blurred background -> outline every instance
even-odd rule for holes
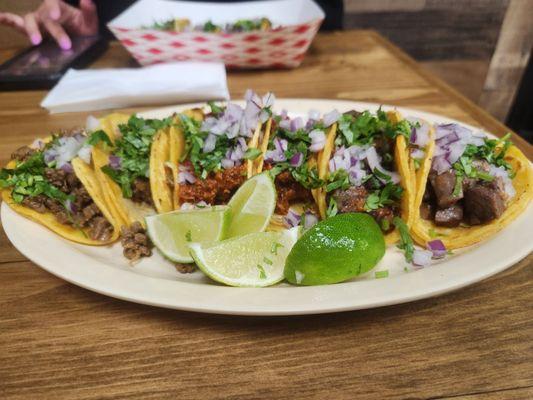
[[[378,31],[418,61],[427,69],[443,79],[460,92],[531,141],[533,137],[531,104],[533,103],[533,72],[529,58],[533,44],[533,0],[344,0],[344,16],[341,25],[344,29],[373,29]],[[36,7],[41,0],[0,0],[0,9],[21,14]],[[10,29],[0,26],[0,48],[22,46],[27,39]]]

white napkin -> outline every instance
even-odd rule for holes
[[[162,64],[136,69],[69,70],[41,102],[41,106],[53,113],[97,110],[159,104],[173,104],[197,101],[212,100],[225,100],[229,98],[224,65],[220,63],[182,62],[171,64]]]

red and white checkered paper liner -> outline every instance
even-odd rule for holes
[[[171,32],[148,29],[137,29],[108,26],[124,46],[141,65],[149,65],[159,63],[181,61],[224,62],[228,68],[293,68],[300,65],[307,51],[323,20],[317,19],[303,24],[279,27],[266,31],[235,33],[177,32]]]

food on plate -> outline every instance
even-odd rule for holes
[[[414,206],[414,215],[413,236],[418,242],[426,244],[437,237],[447,249],[466,247],[487,239],[510,223],[528,206],[533,194],[533,175],[530,163],[521,151],[510,142],[508,136],[500,139],[489,139],[483,132],[474,132],[467,128],[457,124],[437,125],[435,139],[432,147],[424,159],[421,168],[421,179],[417,184],[417,194]]]
[[[318,161],[319,175],[326,183],[319,189],[317,198],[320,214],[323,219],[337,214],[366,212],[374,218],[384,232],[388,244],[398,241],[399,235],[393,221],[395,217],[400,217],[411,227],[411,212],[414,199],[414,184],[409,164],[409,150],[407,144],[411,137],[413,126],[396,112],[387,112],[379,110],[374,114],[368,111],[359,112],[352,111],[341,114],[335,111],[329,118],[335,121],[333,135],[326,141],[326,145]]]
[[[191,263],[193,262],[188,245],[192,242],[212,242],[219,241],[226,238],[231,218],[230,208],[226,206],[216,206],[187,210],[183,210],[154,215],[146,217],[147,232],[152,242],[162,253],[169,260],[180,263]]]
[[[3,200],[16,212],[43,225],[64,238],[87,245],[102,245],[112,243],[118,239],[120,228],[114,211],[105,200],[100,183],[92,167],[90,139],[83,130],[64,131],[44,140],[36,140],[33,145],[19,148],[11,157],[11,161],[0,171],[0,186]]]
[[[197,265],[207,276],[216,281],[230,286],[251,287],[261,287],[273,285],[283,280],[285,260],[298,237],[299,228],[295,227],[281,232],[266,232],[252,233],[219,242],[205,243],[190,243],[191,254]]]
[[[337,215],[320,222],[305,232],[293,247],[286,260],[284,275],[288,282],[298,285],[318,285],[338,283],[365,273],[374,268],[384,255],[386,247],[382,229],[369,214],[361,213],[347,213]]]
[[[175,190],[177,201],[176,207],[189,207],[196,204],[219,205],[227,204],[231,197],[246,180],[255,174],[252,163],[261,153],[258,147],[264,133],[264,127],[271,115],[270,108],[274,100],[273,94],[267,94],[262,99],[249,90],[246,95],[246,103],[244,108],[232,102],[222,105],[210,103],[209,112],[201,112],[201,118],[195,119],[183,113],[176,116],[182,128],[171,142],[171,151],[177,154],[178,161],[172,166],[177,169]]]
[[[258,171],[268,171],[273,178],[277,194],[275,213],[272,220],[271,229],[280,229],[296,226],[301,224],[308,227],[317,222],[319,217],[316,195],[317,191],[325,182],[319,177],[318,162],[325,147],[328,133],[334,130],[334,120],[328,123],[328,119],[321,119],[319,113],[312,111],[306,122],[302,117],[290,118],[285,110],[282,113],[273,117],[267,126],[261,147],[262,155],[258,157],[256,167]]]
[[[192,25],[190,20],[185,18],[175,18],[160,22],[156,22],[147,28],[152,29],[175,32],[190,32],[194,31],[198,32],[229,33],[233,33],[257,31],[266,31],[272,28],[272,24],[269,18],[264,18],[248,19],[241,19],[232,23],[220,24],[215,24],[210,20],[202,24],[196,25]]]

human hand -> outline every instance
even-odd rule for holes
[[[44,0],[42,4],[34,11],[22,16],[16,14],[5,12],[0,12],[0,23],[14,28],[20,32],[27,35],[33,45],[41,44],[43,36],[43,31],[53,37],[62,49],[70,49],[72,44],[69,35],[94,35],[98,33],[98,19],[96,7],[91,0],[80,0],[78,8],[71,6],[60,0]]]

